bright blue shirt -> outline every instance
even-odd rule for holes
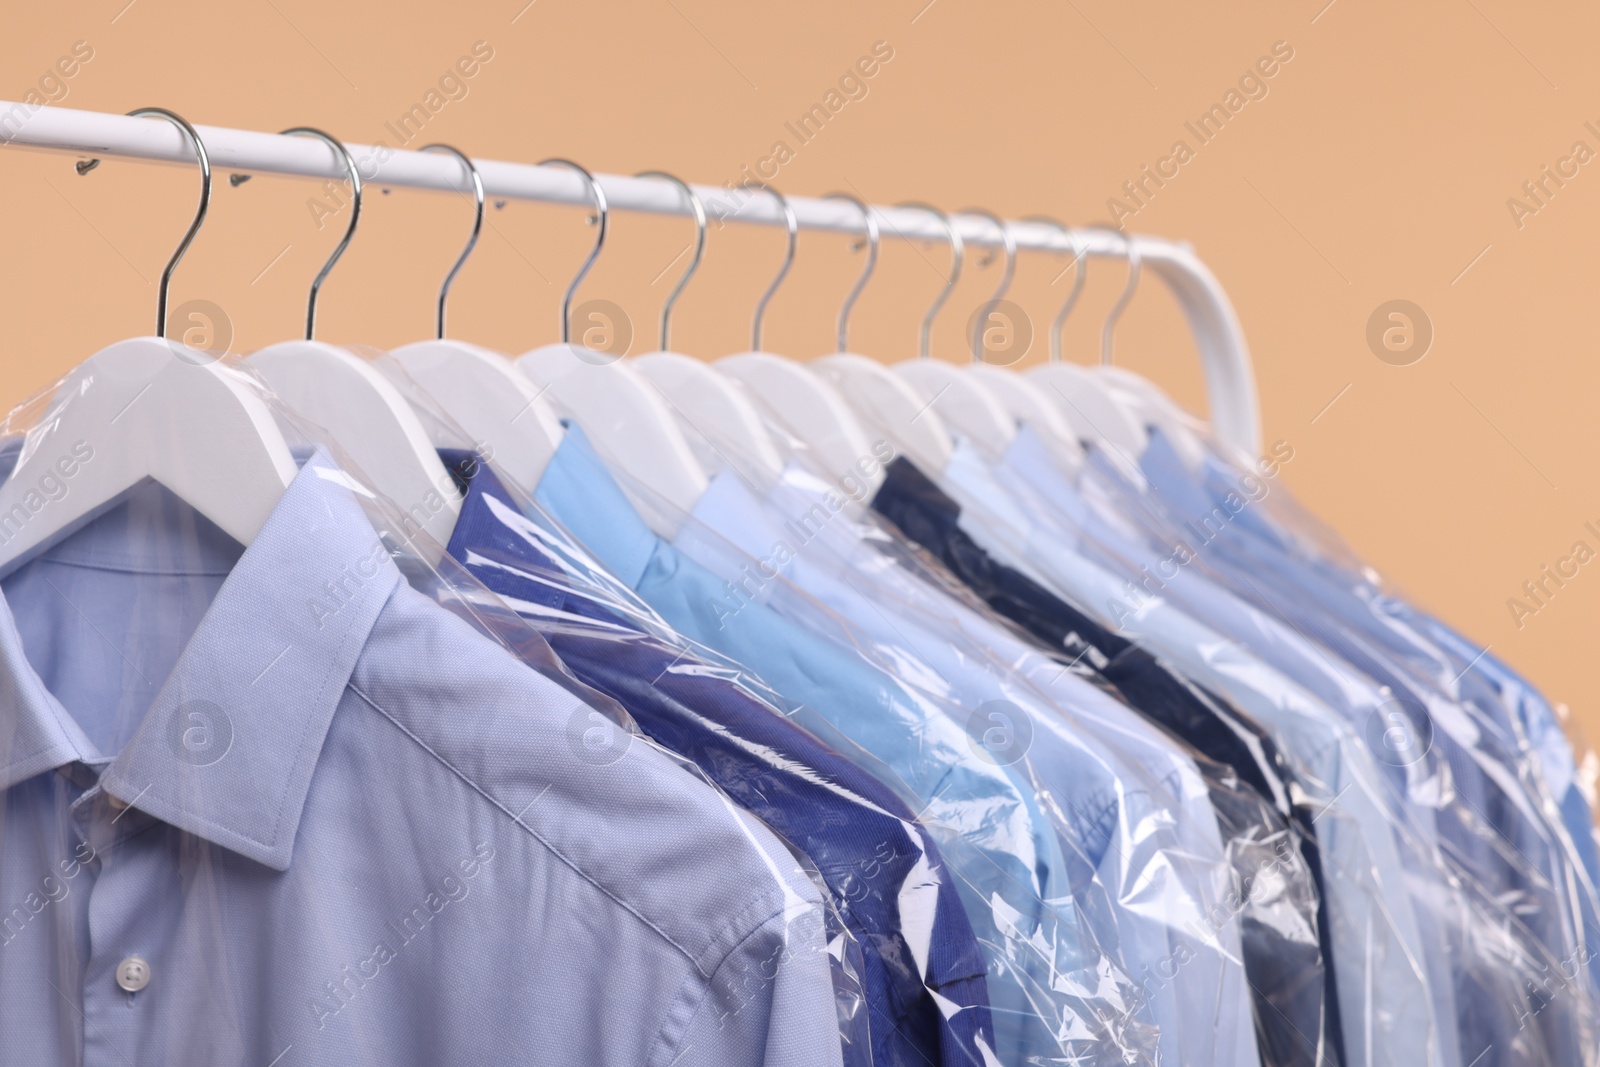
[[[937,846],[890,788],[812,737],[685,640],[668,641],[634,620],[649,610],[619,611],[609,601],[615,588],[587,586],[568,555],[565,567],[551,551],[548,533],[529,520],[493,471],[468,452],[440,453],[466,490],[448,553],[536,627],[579,680],[618,700],[652,738],[691,760],[727,793],[814,861],[864,959],[862,982],[870,1023],[870,1047],[846,1047],[846,1062],[889,1067],[981,1065],[993,1042],[984,977],[985,963],[954,885],[945,873]]]
[[[1010,768],[984,757],[962,728],[926,696],[909,690],[841,644],[746,598],[650,532],[578,429],[571,426],[535,491],[536,500],[677,630],[752,669],[798,708],[794,719],[819,737],[841,734],[888,765],[913,792],[921,820],[937,833],[947,865],[956,877],[974,929],[989,959],[989,991],[1000,1058],[1003,1063],[1069,1063],[1073,1056],[1101,1054],[1113,1046],[1147,1049],[1151,1038],[1127,1012],[1125,979],[1110,972],[1070,894],[1070,878],[1052,829],[1026,783]],[[764,579],[753,570],[745,589]]]

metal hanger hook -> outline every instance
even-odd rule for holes
[[[198,161],[202,180],[201,195],[196,213],[186,233],[164,267],[158,286],[158,301],[156,337],[165,339],[170,281],[176,267],[186,253],[207,215],[212,187],[212,176],[209,158],[203,143],[194,126],[175,112],[162,108],[150,107],[137,109],[128,113],[128,117],[160,117],[177,126],[187,140]],[[87,174],[99,164],[100,160],[95,158],[76,164],[79,174]]]
[[[1067,241],[1074,258],[1069,267],[1076,266],[1074,283],[1072,288],[1053,321],[1050,336],[1050,362],[1061,363],[1061,332],[1068,316],[1078,301],[1086,282],[1087,257],[1082,243],[1077,234],[1063,223],[1049,216],[1032,215],[1022,221],[1051,226],[1060,232]]]
[[[1113,364],[1114,332],[1116,324],[1124,310],[1131,301],[1139,283],[1143,256],[1131,236],[1113,227],[1100,226],[1089,229],[1107,233],[1121,239],[1124,246],[1124,254],[1128,262],[1128,275],[1123,291],[1107,314],[1102,330],[1101,363],[1107,366]]]
[[[989,316],[1009,289],[1014,277],[1017,254],[1017,245],[1009,227],[994,213],[982,208],[968,208],[957,214],[984,218],[993,224],[999,231],[1005,256],[1005,264],[1000,282],[995,291],[981,307],[974,323],[972,339],[972,355],[974,363],[982,362],[982,335]],[[992,258],[992,253],[980,264],[985,266]]]
[[[572,300],[581,283],[602,251],[608,231],[609,208],[605,195],[594,175],[580,164],[563,158],[551,158],[540,162],[539,166],[555,165],[569,169],[577,173],[586,183],[597,214],[598,232],[595,244],[564,293],[561,308],[561,344],[570,344],[570,312]]]
[[[868,257],[861,274],[841,305],[837,319],[837,345],[839,353],[848,351],[847,341],[849,316],[858,298],[874,271],[878,258],[880,242],[880,229],[872,210],[862,200],[848,193],[836,192],[825,195],[824,199],[840,199],[853,204],[861,213],[868,243]]]
[[[952,254],[951,270],[945,285],[925,314],[920,327],[919,340],[919,359],[930,359],[932,326],[939,312],[959,280],[964,262],[965,246],[963,239],[949,216],[940,209],[927,203],[911,201],[899,203],[896,207],[922,211],[935,217],[946,231],[946,239],[950,246]]]
[[[670,315],[677,299],[698,268],[706,245],[707,235],[707,216],[702,200],[687,183],[667,172],[656,170],[641,172],[635,176],[641,178],[656,178],[668,181],[678,187],[689,201],[697,226],[696,240],[692,259],[664,302],[660,318],[660,350],[668,351],[669,326]]]
[[[785,196],[764,182],[746,182],[744,188],[757,188],[774,198],[783,213],[787,231],[787,245],[785,258],[782,265],[767,289],[758,301],[752,318],[752,351],[760,351],[763,322],[766,309],[770,301],[785,279],[794,261],[797,247],[798,220]]]
[[[342,142],[323,131],[312,127],[296,127],[281,131],[281,135],[311,136],[319,139],[331,147],[344,163],[352,190],[352,210],[349,224],[342,238],[312,282],[308,298],[306,328],[306,341],[314,340],[317,303],[321,286],[350,244],[357,227],[362,203],[363,185],[357,164]]]
[[[445,337],[446,310],[448,294],[454,280],[474,249],[480,235],[484,219],[485,199],[483,184],[477,168],[471,159],[457,148],[446,144],[438,143],[421,147],[419,151],[430,151],[445,152],[454,156],[461,162],[469,177],[473,188],[475,200],[475,215],[473,228],[468,242],[442,283],[438,300],[436,322],[436,337],[441,340]]]

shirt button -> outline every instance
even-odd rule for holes
[[[116,982],[125,991],[131,993],[139,992],[147,986],[151,978],[151,969],[146,960],[137,956],[130,956],[121,961],[116,970]]]

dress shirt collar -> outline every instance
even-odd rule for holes
[[[105,766],[99,782],[112,798],[279,871],[289,868],[299,821],[329,724],[374,624],[401,575],[349,488],[346,477],[319,451],[304,465],[222,585],[130,741],[107,763],[28,663],[11,609],[0,594],[0,787],[8,788],[33,775],[74,762]],[[169,568],[175,554],[169,539],[150,538],[146,546]],[[80,551],[94,524],[74,534],[71,544]],[[111,546],[129,557],[140,546],[127,542]]]
[[[577,425],[569,423],[562,441],[535,489],[535,499],[552,513],[630,589],[637,589],[660,541],[640,517]]]

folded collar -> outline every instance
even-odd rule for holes
[[[622,491],[580,429],[569,423],[562,441],[534,490],[535,499],[631,589],[637,589],[660,543]]]
[[[112,796],[174,826],[278,870],[288,869],[304,803],[329,725],[376,619],[400,578],[399,571],[355,499],[346,476],[320,450],[307,461],[225,581],[132,738],[101,775],[102,788]],[[27,663],[11,612],[0,595],[0,788],[92,754],[85,736]]]

